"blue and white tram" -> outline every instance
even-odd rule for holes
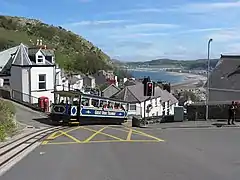
[[[120,124],[124,122],[127,118],[128,108],[128,103],[124,101],[96,96],[91,95],[87,94],[82,94],[78,92],[70,92],[68,91],[66,96],[66,90],[64,96],[64,91],[60,92],[56,92],[59,96],[63,98],[61,102],[53,104],[51,110],[50,116],[51,120],[60,122],[69,123],[91,124],[92,123],[107,123]]]

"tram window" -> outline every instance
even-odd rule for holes
[[[78,105],[78,101],[73,101],[73,105]]]
[[[81,100],[81,104],[84,106],[89,106],[89,98],[82,98]]]
[[[120,103],[115,103],[114,108],[115,109],[120,109]]]
[[[105,107],[107,105],[107,101],[100,100],[100,107]]]
[[[92,99],[91,104],[91,105],[95,107],[99,107],[99,100],[95,99]]]
[[[114,102],[109,101],[108,103],[108,107],[109,109],[113,109],[114,105]]]

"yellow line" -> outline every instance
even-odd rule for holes
[[[59,132],[58,130],[57,132],[55,132],[50,135],[45,139],[47,140],[51,140],[55,139],[56,134],[60,133]]]
[[[126,140],[129,140],[127,141],[131,140],[132,130],[133,129],[130,129]]]
[[[124,141],[124,140],[115,136],[101,132],[98,133],[112,138],[116,139],[120,141]],[[97,131],[89,128],[83,127],[80,128],[85,129],[93,132],[97,132]]]
[[[164,140],[156,137],[143,132],[133,129],[132,129],[135,134],[135,132],[142,135],[156,140],[160,142],[160,141],[163,142]],[[127,129],[131,129],[126,127],[125,127]]]
[[[88,142],[92,139],[98,134],[102,131],[107,128],[107,127],[108,126],[104,127],[96,132],[85,140],[83,143],[87,143]]]
[[[43,140],[42,145],[44,145],[48,144],[48,141],[44,141]]]
[[[80,126],[75,128],[74,128],[64,132],[65,131],[61,131],[61,132],[68,133],[75,130],[82,128]],[[54,140],[55,139],[63,135],[63,133],[58,134],[60,135],[54,136]],[[59,130],[58,132],[60,132]]]
[[[147,142],[145,143],[150,142],[156,142],[156,143],[160,141],[154,140],[128,140],[130,141],[124,140],[123,141],[117,140],[102,140],[98,141],[92,141],[80,143],[83,144],[98,143],[115,143],[120,142],[118,143],[122,142],[120,143],[127,142],[133,142],[131,143],[138,142],[143,142],[141,143]],[[46,145],[60,145],[75,144],[80,144],[76,142],[51,142]]]
[[[77,143],[81,143],[81,141],[70,135],[65,132],[61,131],[60,131],[62,134],[68,137]]]

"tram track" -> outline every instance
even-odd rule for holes
[[[35,144],[40,141],[44,138],[51,133],[55,132],[59,130],[63,130],[68,128],[69,127],[56,126],[58,127],[53,127],[47,128],[30,133],[19,138],[0,147],[0,169],[1,169],[17,156],[19,155]],[[1,171],[0,173],[1,175]]]

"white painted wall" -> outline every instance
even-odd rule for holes
[[[31,70],[31,95],[38,98],[42,96],[45,96],[49,98],[49,100],[54,101],[54,95],[55,94],[51,93],[54,89],[54,76],[55,78],[54,71],[54,67],[32,67]],[[38,82],[39,84],[39,75],[41,74],[46,74],[46,90],[40,90],[39,87]],[[34,100],[34,102],[36,101],[38,100]]]
[[[18,91],[22,92],[22,71],[21,67],[13,66],[11,68],[11,73],[10,84],[12,89]]]
[[[40,50],[36,53],[35,57],[36,59],[36,63],[39,64],[45,64],[45,57]],[[38,56],[43,56],[43,63],[38,63]]]
[[[30,91],[29,77],[30,73],[29,75],[30,68],[28,67],[24,68],[24,67],[21,68],[22,72],[22,92],[26,94],[23,94],[23,101],[26,102],[31,102]]]
[[[163,114],[163,106],[160,101],[161,100],[160,96],[159,98],[146,101],[146,117],[158,116],[162,116]],[[131,108],[129,107],[128,115],[141,115],[139,116],[144,117],[144,102],[140,102],[142,103],[131,104],[134,105],[136,105],[136,110],[131,110]],[[167,105],[167,101],[165,104],[165,115],[167,115],[167,111],[169,108],[169,114],[172,115],[174,114],[174,107],[178,105],[176,104],[172,104],[168,109]],[[152,107],[149,113],[147,111],[147,107],[150,103],[152,106]],[[130,106],[132,105],[128,105]]]

